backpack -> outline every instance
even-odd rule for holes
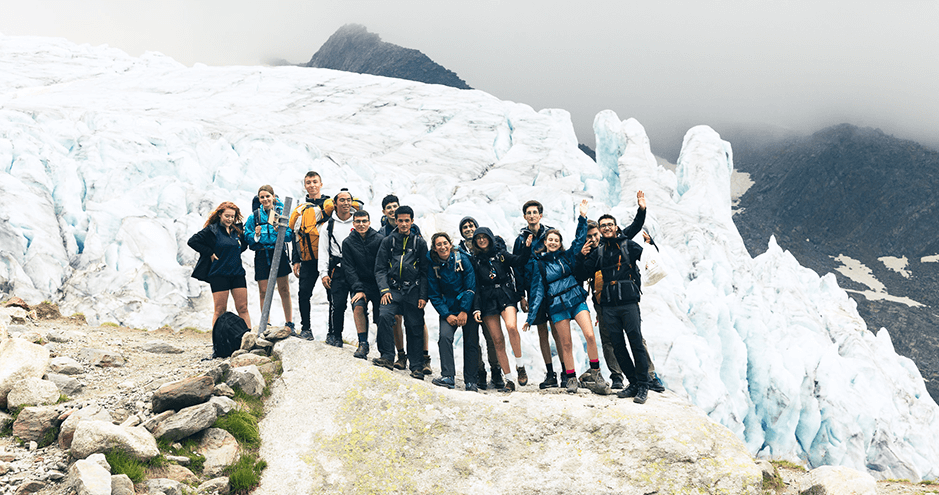
[[[212,331],[213,347],[213,358],[225,358],[230,357],[232,353],[241,347],[242,336],[250,330],[242,318],[231,312],[226,312],[216,320]]]
[[[626,286],[627,298],[635,297],[638,300],[642,293],[641,286],[641,277],[637,267],[632,262],[628,262],[626,270],[628,283],[621,283],[615,280],[609,282],[605,281],[601,269],[595,279],[595,294],[596,300],[603,300],[604,296],[608,302],[613,297],[609,290],[605,294],[603,290],[609,286],[613,286],[621,300],[623,297],[623,286]],[[621,255],[628,254],[628,244],[629,240],[625,239],[618,245]],[[605,248],[605,244],[600,244],[597,248],[597,255],[599,260],[602,260]]]

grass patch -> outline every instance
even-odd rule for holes
[[[770,462],[777,468],[783,468],[803,472],[807,472],[806,468],[802,466],[786,460],[771,460]]]
[[[44,433],[40,438],[37,443],[39,448],[43,448],[55,443],[58,437],[59,431],[59,427],[53,426]]]
[[[245,494],[258,485],[260,481],[261,474],[267,466],[266,460],[258,460],[255,453],[242,455],[238,462],[225,469],[226,474],[229,478],[230,489],[233,494]]]
[[[253,414],[243,411],[233,409],[229,414],[218,418],[213,426],[227,431],[235,437],[239,444],[253,448],[260,447],[260,437],[257,419]]]
[[[119,328],[120,326],[119,324],[112,322],[104,322],[99,325],[102,327],[110,327]]]
[[[786,485],[779,473],[774,469],[774,473],[771,475],[765,472],[763,474],[762,487],[764,491],[771,491],[776,492],[780,491],[784,489]]]
[[[257,419],[261,419],[264,415],[264,405],[262,397],[255,397],[246,393],[238,387],[234,387],[233,389],[235,393],[234,400],[248,410],[252,416],[253,416]]]
[[[105,457],[108,463],[111,467],[111,475],[123,474],[129,477],[135,484],[143,481],[146,475],[146,465],[139,460],[131,456],[122,450],[112,450],[105,453]]]
[[[70,398],[66,395],[62,393],[60,393],[60,395],[56,403],[56,404],[60,404],[66,402],[70,400]]]
[[[929,486],[935,485],[939,485],[939,481],[935,480],[923,480],[917,483],[920,485]]]
[[[903,483],[910,483],[910,480],[908,479],[885,479],[884,482]]]

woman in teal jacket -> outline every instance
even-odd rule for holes
[[[426,253],[429,261],[427,277],[428,285],[428,298],[439,315],[439,334],[438,345],[441,363],[441,376],[431,381],[436,385],[453,389],[455,385],[455,368],[453,352],[453,342],[457,327],[463,327],[464,359],[463,373],[466,391],[479,391],[476,381],[479,356],[479,325],[467,325],[472,311],[476,286],[476,281],[473,267],[468,256],[458,250],[453,249],[452,242],[446,233],[438,232],[431,237],[431,249]]]
[[[270,224],[270,211],[274,211],[276,216],[283,215],[283,205],[280,200],[275,197],[273,188],[269,185],[259,187],[258,198],[261,207],[257,209],[248,217],[245,226],[245,235],[249,248],[255,252],[255,279],[258,283],[261,308],[263,308],[277,237],[277,227]],[[288,243],[293,240],[293,231],[288,227],[286,231],[276,279],[277,287],[282,303],[287,327],[294,329],[294,324],[292,320],[292,308],[288,280],[288,276],[291,272],[287,250]]]

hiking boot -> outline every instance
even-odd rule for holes
[[[617,393],[617,397],[622,398],[628,398],[635,397],[638,391],[638,385],[630,384],[627,388]]]
[[[594,376],[590,373],[594,370],[590,369],[589,369],[583,373],[578,377],[578,381],[582,384],[584,384],[588,382],[594,381]]]
[[[369,352],[369,344],[364,342],[360,342],[357,349],[354,354],[354,358],[366,359]]]
[[[478,383],[477,388],[480,390],[486,390],[488,385],[487,375],[485,369],[480,369],[477,376]]]
[[[429,375],[433,374],[433,371],[431,367],[431,359],[429,354],[425,353],[423,357],[424,357],[423,366],[422,370],[425,375]]]
[[[565,372],[561,372],[560,377],[560,388],[566,388],[568,383],[568,378]]]
[[[658,393],[662,393],[666,390],[664,385],[661,381],[657,375],[651,380],[648,389]]]
[[[544,381],[539,384],[539,389],[558,388],[557,376],[555,372],[547,372]]]
[[[379,357],[372,360],[373,365],[386,368],[386,369],[391,370],[393,369],[393,363],[389,360],[382,357]]]
[[[299,338],[304,339],[309,341],[313,341],[314,337],[312,333],[309,329],[303,329],[299,335]]]
[[[517,367],[518,379],[518,384],[521,386],[526,386],[529,380],[527,374],[526,370],[524,366],[520,367]]]
[[[295,324],[292,322],[287,322],[286,324],[285,322],[285,327],[289,328],[291,333],[290,332],[290,336],[296,336],[297,334],[295,330]]]
[[[399,351],[397,355],[397,360],[393,363],[394,369],[403,370],[407,368],[407,354],[403,351]]]
[[[613,373],[611,376],[612,385],[611,383],[611,389],[619,390],[624,388],[623,376],[617,373]]]
[[[648,391],[648,387],[644,386],[639,386],[633,401],[635,403],[642,404],[646,403]]]
[[[568,393],[573,394],[577,393],[577,388],[578,390],[579,383],[576,377],[569,377],[566,384],[566,388]]]
[[[470,392],[479,392],[479,387],[474,383],[466,383],[465,386],[465,391]]]
[[[504,388],[506,383],[502,377],[501,373],[497,373],[493,372],[491,382],[493,388],[498,390]]]
[[[514,383],[510,380],[506,381],[505,381],[504,385],[498,389],[500,392],[509,393],[515,391],[516,388]]]
[[[344,346],[344,342],[342,341],[341,337],[337,336],[333,336],[332,339],[333,339],[331,345],[338,348],[342,348]]]
[[[613,391],[602,377],[599,369],[590,369],[587,373],[591,380],[582,384],[593,393],[600,395],[610,395]]]
[[[424,381],[424,374],[422,370],[420,369],[416,369],[411,371],[410,376],[413,378]]]
[[[453,377],[445,377],[441,376],[433,379],[432,384],[450,389],[455,389],[455,382]]]

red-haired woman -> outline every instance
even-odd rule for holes
[[[191,277],[210,283],[213,298],[214,308],[212,323],[213,329],[217,320],[227,309],[229,292],[235,303],[237,312],[250,329],[251,323],[248,309],[245,273],[241,260],[241,254],[248,248],[243,236],[243,218],[238,207],[233,202],[223,202],[211,213],[203,229],[189,238],[188,245],[201,254]]]

